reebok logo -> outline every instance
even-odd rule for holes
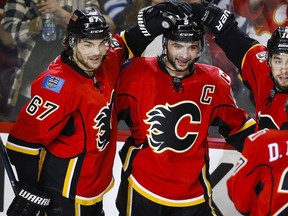
[[[23,189],[22,188],[18,195],[27,200],[37,205],[42,207],[49,206],[50,202],[50,198],[45,198],[37,196]]]

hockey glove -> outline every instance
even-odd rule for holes
[[[44,215],[46,207],[48,207],[50,202],[50,198],[48,197],[40,191],[35,188],[27,186],[28,185],[21,185],[17,182],[17,190],[19,191],[15,198],[13,200],[7,211],[7,216],[40,216]]]
[[[166,32],[168,30],[174,27],[177,20],[183,18],[187,17],[188,15],[192,13],[191,6],[187,3],[175,1],[165,2],[143,8],[139,11],[137,19],[138,25],[140,29],[144,36],[151,37],[149,36],[155,37]]]
[[[203,23],[206,26],[211,29],[211,30],[215,35],[224,33],[232,27],[236,25],[237,25],[237,23],[235,19],[235,17],[230,11],[221,9],[216,6],[205,1],[202,3],[194,3],[190,4],[192,12],[193,17],[194,17],[199,21]]]

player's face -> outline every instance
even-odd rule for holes
[[[189,66],[194,63],[194,60],[197,56],[200,51],[201,48],[200,41],[187,42],[177,41],[168,40],[167,47],[167,56],[168,62],[167,66],[171,68],[175,69],[180,72],[185,72],[189,70]]]
[[[272,73],[275,81],[277,85],[284,89],[288,89],[288,54],[281,53],[279,54],[273,54],[271,59],[270,62]]]
[[[79,67],[85,71],[91,72],[100,67],[103,62],[104,58],[107,53],[107,51],[109,48],[108,39],[95,39],[93,40],[81,39],[76,45],[73,49],[73,56],[74,60]]]

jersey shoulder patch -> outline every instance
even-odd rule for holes
[[[258,53],[257,52],[256,57],[259,61],[260,62],[262,63],[266,61],[267,57],[267,52],[266,51],[262,51]]]
[[[117,49],[122,48],[121,45],[117,39],[113,38],[112,37],[111,43],[111,47],[115,49]]]
[[[42,83],[42,88],[50,90],[55,92],[58,93],[60,92],[65,82],[65,80],[56,76],[48,75],[44,78],[44,79]]]

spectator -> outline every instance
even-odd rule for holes
[[[287,147],[288,143],[288,122],[287,120],[282,126],[280,130],[273,130],[263,129],[249,136],[245,143],[241,158],[239,160],[235,168],[233,175],[227,180],[228,193],[238,211],[244,215],[256,216],[263,215],[267,216],[278,215],[287,215],[288,211],[288,190],[287,186],[288,172],[288,151]],[[286,100],[286,113],[288,121],[288,99]]]
[[[244,110],[238,108],[232,95],[229,76],[218,68],[195,62],[200,58],[204,43],[204,32],[202,24],[189,18],[176,22],[175,29],[163,34],[163,51],[161,56],[155,57],[141,57],[128,60],[124,65],[118,80],[116,92],[116,110],[119,120],[125,120],[130,129],[131,134],[120,151],[120,156],[123,166],[120,185],[116,202],[120,215],[141,216],[203,215],[207,216],[216,214],[212,205],[212,194],[209,173],[209,161],[207,137],[209,126],[213,125],[218,127],[220,134],[225,137],[226,141],[240,151],[245,137],[253,132],[255,128],[255,121],[247,116]]]
[[[116,22],[117,24],[118,17],[127,6],[131,5],[134,0],[100,0],[100,4],[103,5],[103,9],[108,16],[111,17],[115,24]],[[145,2],[145,0],[142,1]]]
[[[1,113],[5,113],[7,110],[7,102],[9,95],[9,91],[12,84],[14,73],[15,75],[15,67],[17,64],[17,51],[15,47],[14,45],[13,47],[13,40],[10,34],[5,31],[3,26],[4,25],[0,24],[0,121],[5,120],[3,121],[7,120],[5,116],[6,115],[1,115]],[[0,1],[0,22],[2,19],[3,15],[4,7],[6,3],[6,0],[2,0],[4,1]]]

